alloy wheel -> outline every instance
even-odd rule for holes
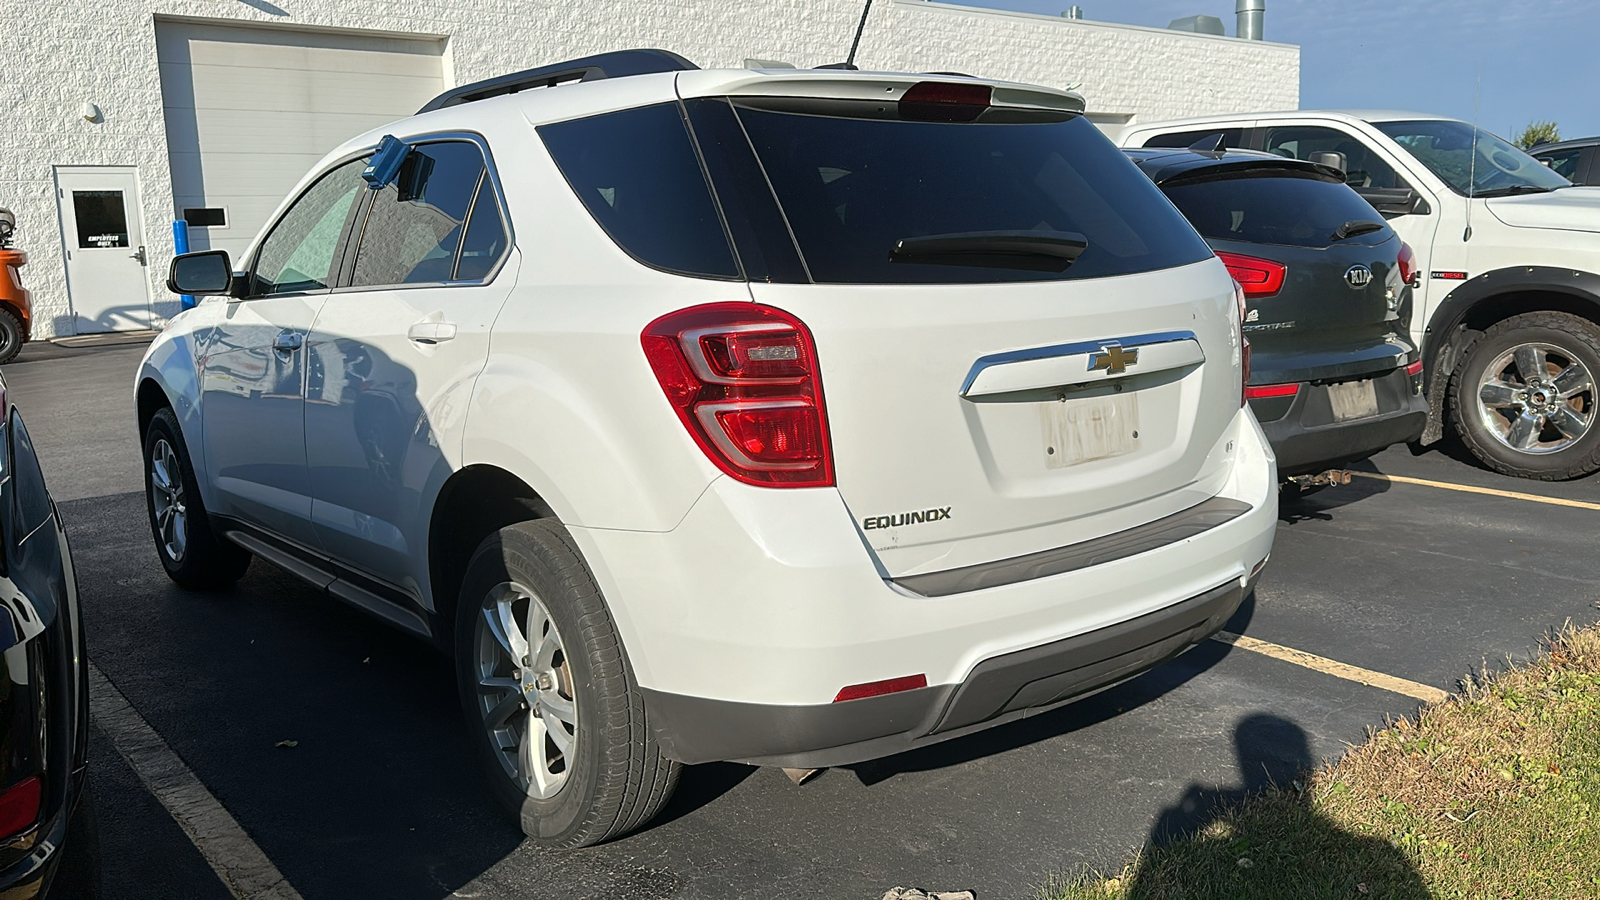
[[[477,618],[476,660],[478,711],[505,774],[532,798],[548,799],[562,790],[576,757],[578,711],[571,669],[560,634],[544,603],[529,588],[511,581],[496,585],[483,598]]]
[[[156,441],[150,460],[150,489],[158,537],[163,551],[173,563],[181,563],[187,550],[188,528],[188,515],[184,487],[177,455],[173,447],[164,437]]]
[[[1593,373],[1573,353],[1548,343],[1527,343],[1510,348],[1495,358],[1485,370],[1478,387],[1479,417],[1486,431],[1506,446],[1520,453],[1545,454],[1564,450],[1583,438],[1594,424],[1596,389]]]

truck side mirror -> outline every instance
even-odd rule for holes
[[[208,250],[179,255],[172,260],[166,287],[173,293],[195,296],[230,294],[233,276],[230,258],[226,250]]]
[[[1431,210],[1427,203],[1414,188],[1369,188],[1355,188],[1356,192],[1387,219],[1412,214],[1429,214]]]
[[[1336,169],[1342,173],[1348,173],[1347,158],[1344,153],[1336,151],[1317,151],[1309,154],[1308,160],[1313,163]]]

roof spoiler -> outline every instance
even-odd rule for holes
[[[419,110],[418,114],[534,88],[552,87],[560,83],[589,81],[646,74],[694,70],[700,67],[680,55],[662,49],[636,49],[607,53],[576,59],[483,80],[449,90],[435,97]]]

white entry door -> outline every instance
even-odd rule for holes
[[[67,281],[75,334],[147,329],[154,326],[146,267],[149,259],[142,231],[142,213],[135,167],[56,167],[58,201],[65,252]]]

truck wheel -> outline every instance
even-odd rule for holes
[[[1475,456],[1492,469],[1512,476],[1549,480],[1575,479],[1600,469],[1600,425],[1596,422],[1597,378],[1600,374],[1600,327],[1583,318],[1560,312],[1535,312],[1516,316],[1491,326],[1460,362],[1451,383],[1451,411],[1457,433]]]
[[[16,315],[8,309],[0,308],[0,364],[9,363],[18,355],[23,344],[22,327],[20,322]]]
[[[670,798],[682,766],[663,757],[646,720],[642,697],[601,593],[565,530],[555,520],[545,519],[506,526],[482,541],[468,565],[457,609],[455,636],[459,694],[480,765],[500,806],[517,818],[525,834],[548,847],[578,847],[599,843],[633,830],[652,818]]]
[[[190,459],[175,416],[170,409],[163,408],[155,413],[146,431],[144,450],[147,509],[157,551],[166,572],[175,583],[189,590],[211,590],[230,586],[242,577],[250,562],[251,554],[214,532],[204,508]]]

